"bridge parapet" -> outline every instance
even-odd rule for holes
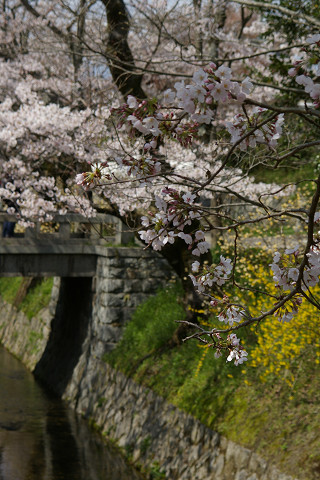
[[[52,221],[44,223],[36,222],[34,227],[29,227],[14,234],[14,237],[9,238],[1,238],[0,244],[5,245],[9,245],[21,244],[25,245],[32,244],[45,244],[49,243],[60,244],[104,244],[108,243],[122,245],[129,243],[134,237],[125,224],[117,217],[107,214],[98,214],[94,217],[88,218],[78,214],[69,213],[65,215],[55,215]],[[0,230],[2,233],[4,221],[17,222],[16,216],[4,213],[0,213]]]
[[[95,217],[89,219],[77,214],[69,214],[64,216],[56,215],[52,223],[44,224],[36,223],[34,228],[28,228],[15,234],[13,238],[0,238],[0,276],[23,276],[48,277],[52,276],[67,277],[92,277],[96,275],[97,258],[102,254],[98,249],[106,250],[109,245],[116,246],[127,244],[134,236],[118,218],[105,214],[99,214]],[[0,229],[4,221],[16,221],[15,217],[0,213]]]

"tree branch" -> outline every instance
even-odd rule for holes
[[[319,28],[320,26],[320,21],[308,15],[304,14],[300,11],[295,11],[287,8],[280,5],[264,2],[253,0],[232,0],[233,2],[250,7],[265,9],[270,9],[278,11],[285,14],[289,16],[292,21],[300,23],[302,18],[306,22]]]

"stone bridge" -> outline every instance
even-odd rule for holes
[[[101,358],[105,352],[111,350],[121,337],[123,326],[129,319],[137,306],[158,290],[173,274],[168,264],[161,256],[150,250],[145,250],[138,246],[121,246],[134,238],[125,225],[116,218],[108,215],[98,215],[90,220],[78,215],[55,216],[54,222],[46,227],[38,225],[21,233],[17,232],[13,238],[0,238],[0,276],[55,277],[53,290],[54,308],[50,337],[45,354],[37,368],[39,375],[43,378],[50,376],[51,381],[58,387],[58,391],[63,392],[64,385],[77,359],[82,352],[84,339],[90,337],[90,349],[97,358]],[[0,213],[0,229],[5,219],[15,220]]]
[[[0,238],[0,276],[15,276],[50,277],[54,276],[65,277],[93,277],[96,272],[98,256],[104,254],[106,246],[115,245],[125,245],[134,239],[133,235],[123,223],[116,217],[105,214],[98,214],[94,217],[89,219],[77,214],[69,214],[64,216],[60,215],[55,216],[52,222],[44,224],[36,223],[34,227],[19,231],[11,238]],[[0,213],[0,231],[2,231],[4,221],[15,221],[15,217]]]

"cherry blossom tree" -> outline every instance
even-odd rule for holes
[[[198,328],[191,336],[214,348],[216,357],[227,351],[227,359],[238,364],[246,360],[247,355],[235,333],[237,329],[276,314],[281,321],[288,321],[308,301],[319,307],[311,289],[317,283],[319,274],[318,235],[314,232],[318,220],[319,178],[301,179],[314,186],[313,200],[307,207],[288,207],[285,203],[295,186],[255,183],[252,173],[259,166],[276,170],[284,165],[299,165],[302,156],[314,155],[319,144],[319,19],[312,9],[298,18],[298,11],[289,9],[278,2],[238,1],[121,1],[49,1],[7,0],[1,5],[0,43],[1,93],[0,113],[1,197],[25,226],[36,219],[51,220],[54,213],[75,210],[92,217],[97,209],[105,209],[123,219],[142,241],[165,256],[181,278],[186,293],[184,302],[191,307],[179,333],[185,335],[186,327]],[[236,286],[235,273],[238,259],[241,227],[264,222],[271,218],[281,220],[292,218],[307,226],[305,245],[283,252],[275,252],[271,266],[278,291],[273,308],[254,317],[246,305],[240,305],[227,295],[228,282]],[[234,258],[221,257],[218,265],[212,264],[208,238],[213,233],[231,232],[234,237]],[[195,311],[205,298],[227,328],[206,330],[195,323]],[[287,27],[269,37],[276,11]],[[239,209],[245,209],[245,215],[239,216]]]

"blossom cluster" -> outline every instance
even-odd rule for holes
[[[89,190],[91,188],[100,184],[101,180],[106,181],[107,179],[111,181],[111,177],[107,170],[108,165],[107,161],[102,163],[95,163],[91,164],[91,171],[84,172],[76,175],[75,180],[76,184],[81,185],[85,190]]]
[[[293,291],[297,284],[300,274],[299,245],[293,248],[285,250],[282,256],[279,252],[275,252],[272,265],[270,264],[273,275],[273,279],[277,288],[283,292]],[[304,267],[301,278],[301,290],[306,291],[310,288],[316,286],[319,281],[320,269],[320,250],[319,245],[313,245],[307,254],[307,263]],[[298,312],[299,307],[303,300],[298,292],[290,301],[290,302],[278,310],[276,314],[282,322],[290,321]]]
[[[147,100],[140,101],[132,95],[128,96],[126,103],[117,108],[112,109],[113,116],[117,118],[117,126],[118,130],[128,129],[129,136],[134,140],[140,134],[146,139],[142,149],[146,153],[135,158],[127,155],[124,160],[117,159],[118,163],[127,168],[128,174],[144,180],[161,172],[160,165],[153,154],[164,139],[177,141],[184,147],[189,146],[197,136],[201,125],[211,123],[217,114],[216,106],[231,103],[235,105],[243,104],[253,89],[253,84],[248,76],[240,83],[232,80],[232,69],[223,65],[218,67],[212,62],[207,68],[195,70],[191,83],[186,85],[184,81],[176,82],[174,86],[176,91],[168,89],[163,93],[161,102],[154,98]],[[275,147],[282,133],[282,126],[284,122],[284,115],[280,114],[268,122],[263,116],[266,109],[258,107],[252,109],[250,114],[237,114],[232,121],[225,122],[226,130],[231,134],[231,144],[239,143],[240,149],[245,150],[249,147],[254,147],[258,144],[267,144],[271,149]]]
[[[220,286],[230,279],[233,268],[231,259],[227,259],[220,255],[220,263],[216,266],[209,266],[205,264],[200,268],[200,262],[196,261],[192,264],[192,271],[198,274],[195,276],[191,274],[189,275],[195,287],[199,293],[204,293],[207,288],[214,288],[215,285]],[[230,304],[228,299],[225,295],[222,300],[212,299],[210,302],[211,307],[216,307],[221,304],[223,307],[217,317],[219,321],[223,322],[230,327],[232,327],[243,320],[244,314],[244,310],[241,310],[238,306]],[[228,344],[229,354],[226,361],[230,361],[234,360],[235,365],[239,365],[247,360],[247,353],[240,344],[240,340],[234,333],[228,335]],[[222,344],[219,344],[214,346],[216,347],[215,357],[217,358],[222,355]],[[220,333],[212,333],[215,335],[220,339]]]
[[[204,264],[200,271],[200,263],[196,260],[192,265],[192,271],[199,274],[195,276],[191,274],[189,275],[194,285],[200,293],[204,292],[206,286],[211,287],[215,284],[221,286],[229,279],[232,271],[232,266],[231,259],[226,259],[221,254],[220,259],[220,263],[216,266],[210,265],[212,266],[205,265]]]
[[[155,158],[148,156],[144,155],[140,155],[138,158],[131,156],[127,158],[116,157],[117,164],[121,167],[125,167],[126,173],[129,176],[131,176],[140,181],[141,184],[150,183],[152,178],[160,174],[161,170],[161,165],[159,161]]]
[[[313,99],[314,101],[314,106],[319,108],[320,104],[320,84],[318,83],[314,83],[314,82],[310,76],[304,75],[300,75],[296,76],[296,82],[304,87],[305,92],[309,94],[312,100]],[[320,74],[320,62],[319,65],[319,76]]]
[[[253,88],[253,84],[248,77],[240,83],[231,80],[232,70],[228,67],[221,65],[219,68],[212,62],[208,67],[196,71],[193,75],[193,83],[185,85],[184,81],[174,83],[175,92],[168,88],[163,94],[161,105],[156,99],[140,101],[129,94],[127,103],[112,111],[118,118],[118,128],[122,127],[126,122],[129,126],[129,131],[132,136],[136,131],[144,135],[148,135],[152,138],[143,146],[147,150],[156,149],[159,137],[164,137],[178,140],[181,145],[188,146],[197,133],[200,124],[210,124],[214,115],[214,106],[218,103],[224,104],[230,102],[242,103]],[[189,121],[185,121],[188,116]]]
[[[290,260],[286,262],[279,252],[275,252],[273,259],[273,263],[270,265],[274,275],[274,281],[276,282],[276,286],[280,288],[284,291],[291,291],[295,288],[299,275],[299,263],[298,259],[299,251],[299,245],[293,248],[284,250],[284,254],[290,257]],[[313,245],[307,254],[308,262],[303,271],[302,278],[302,289],[307,289],[314,286],[318,283],[320,272],[320,249],[318,245]]]
[[[320,83],[316,83],[311,77],[310,74],[313,73],[316,77],[320,77],[320,52],[316,50],[317,46],[319,50],[320,44],[320,34],[316,34],[306,39],[306,43],[310,46],[304,49],[308,51],[312,45],[313,46],[312,53],[313,58],[312,61],[312,66],[311,68],[306,65],[300,60],[296,61],[294,67],[291,68],[288,73],[291,77],[295,77],[295,81],[300,85],[304,87],[305,92],[309,94],[310,98],[313,100],[313,104],[316,108],[320,106]],[[303,71],[303,73],[299,72]]]
[[[240,339],[233,333],[228,335],[226,343],[220,341],[221,339],[220,334],[216,333],[215,335],[218,339],[218,343],[215,345],[216,349],[214,354],[215,358],[220,358],[224,349],[228,350],[227,362],[234,361],[235,366],[243,364],[247,359],[248,354],[240,343]]]
[[[157,148],[159,138],[171,138],[179,141],[179,143],[185,147],[190,145],[198,130],[200,117],[195,121],[182,121],[182,115],[175,115],[172,111],[164,112],[163,107],[153,99],[140,102],[134,97],[129,95],[126,103],[118,108],[112,110],[113,115],[117,117],[117,128],[121,129],[127,125],[129,128],[129,136],[134,139],[138,135],[142,134],[146,137],[149,137],[143,148],[146,151],[151,151]],[[164,94],[166,99],[170,100],[169,89]]]
[[[265,108],[257,107],[252,109],[252,114],[250,117],[240,114],[235,115],[233,122],[226,122],[226,127],[231,136],[231,143],[234,144],[238,142],[241,150],[245,151],[249,147],[255,148],[258,144],[265,144],[272,148],[276,147],[278,139],[279,139],[282,133],[282,126],[284,122],[284,114],[280,114],[273,120],[264,125],[259,128],[256,128],[257,124],[266,110]],[[250,132],[253,129],[253,133],[248,135],[245,139],[241,141],[242,137]]]
[[[247,358],[248,354],[241,345],[240,343],[240,339],[237,338],[236,334],[230,334],[229,336],[228,334],[228,339],[232,347],[229,350],[229,354],[226,360],[230,362],[230,361],[234,360],[234,364],[237,366],[243,364],[243,362],[247,361]]]
[[[52,220],[54,214],[65,214],[68,210],[81,213],[93,217],[95,213],[88,200],[82,195],[77,195],[71,192],[68,188],[62,189],[57,186],[55,178],[50,176],[45,177],[34,171],[20,159],[13,157],[2,166],[2,186],[0,186],[0,200],[4,200],[4,204],[10,205],[7,208],[7,213],[16,215],[18,220],[21,225],[26,226],[32,225],[33,220],[48,221]]]
[[[171,188],[166,188],[161,190],[160,194],[155,196],[155,205],[158,211],[155,213],[149,212],[151,217],[142,216],[142,225],[147,229],[139,231],[140,238],[148,244],[151,244],[155,250],[161,250],[167,243],[172,244],[176,238],[181,238],[187,244],[189,249],[192,249],[192,254],[198,256],[205,253],[209,250],[209,244],[205,239],[204,232],[200,229],[194,232],[187,233],[183,231],[186,227],[191,226],[193,220],[200,220],[202,211],[195,203],[196,195],[189,192],[182,194],[175,189]]]
[[[243,320],[244,312],[244,310],[240,310],[240,308],[236,306],[232,305],[230,305],[225,308],[218,316],[218,320],[232,327],[234,324],[239,323]]]

